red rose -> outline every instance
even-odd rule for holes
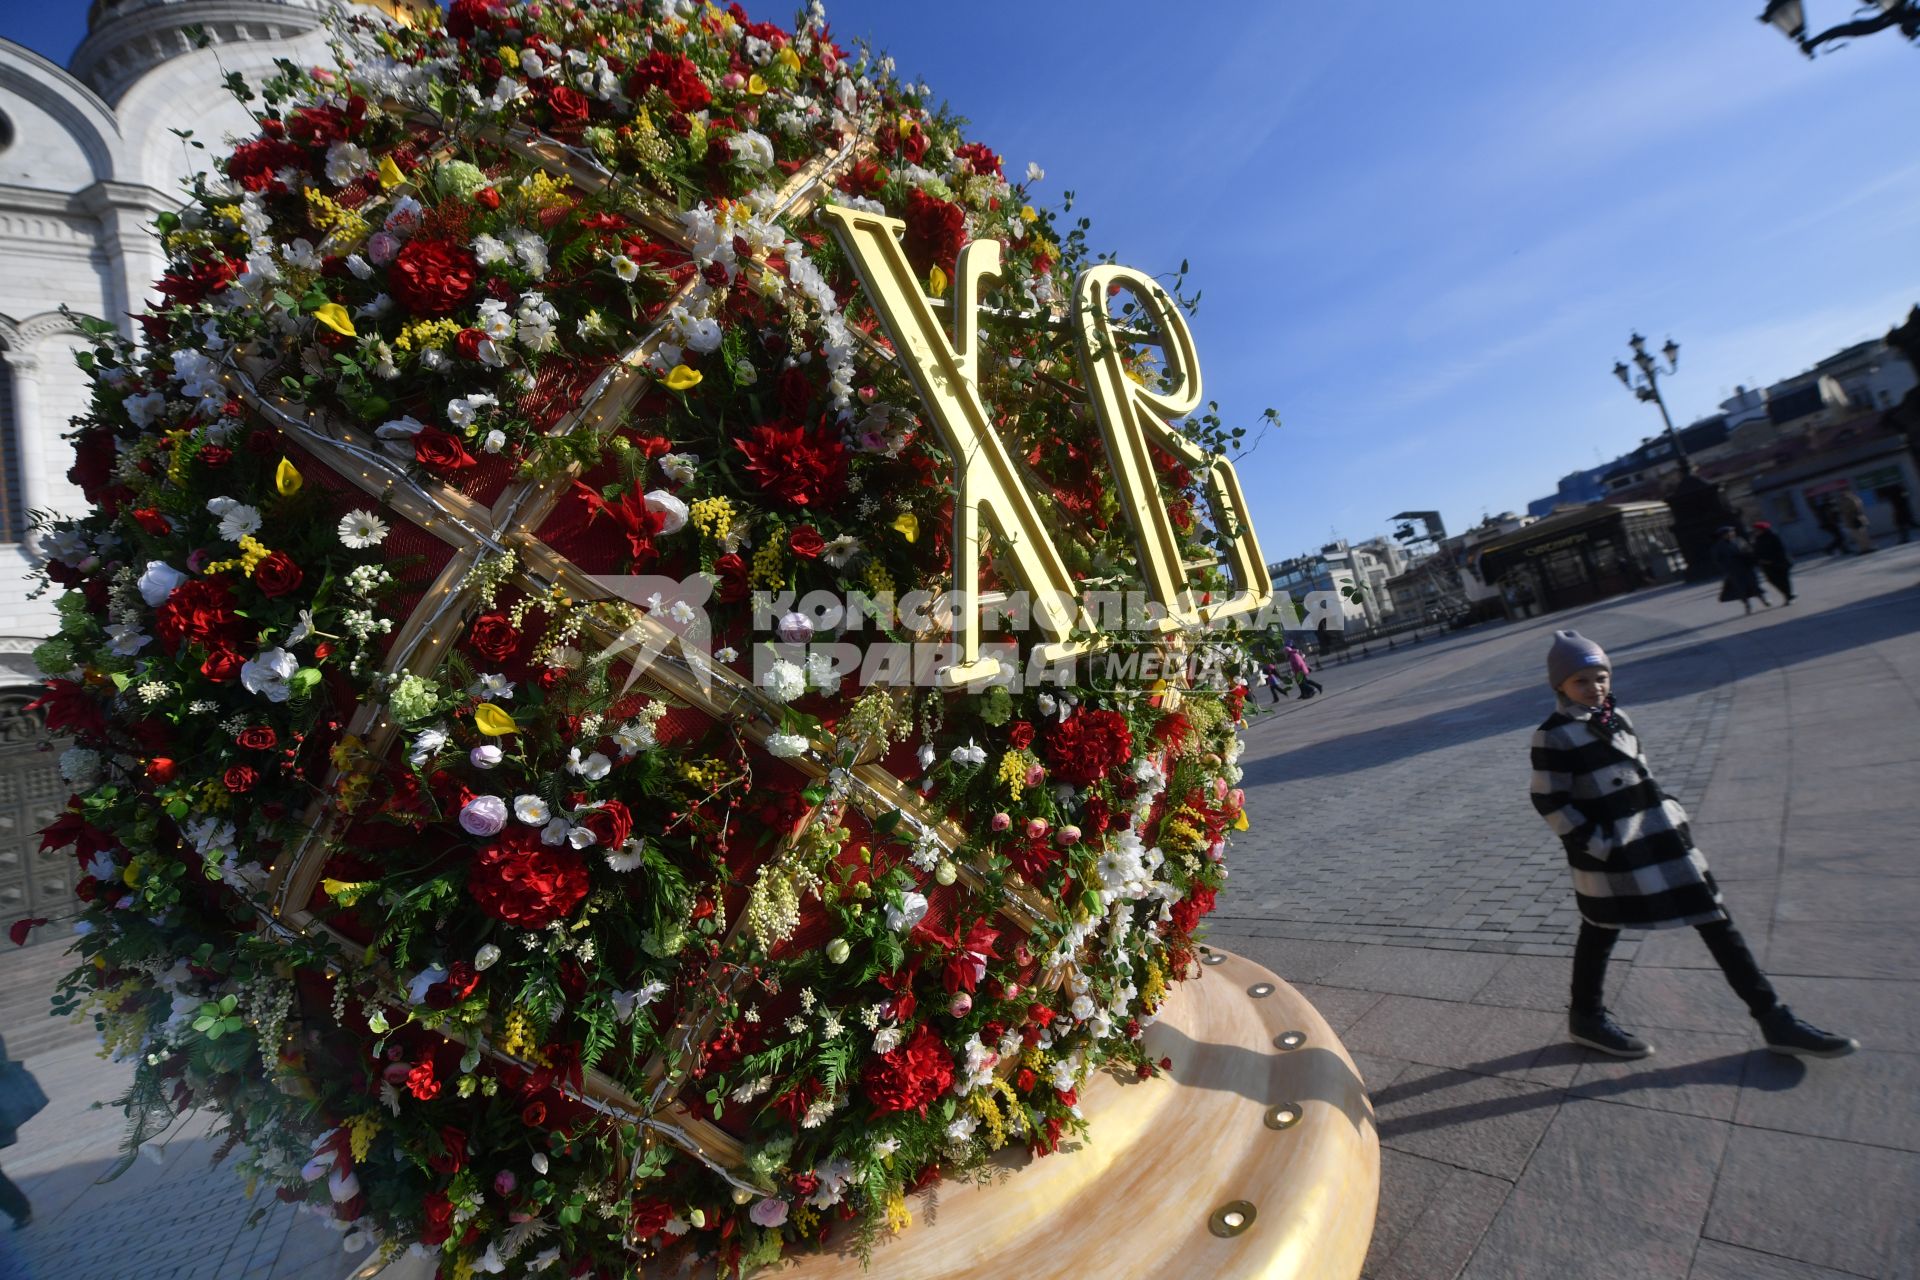
[[[821,534],[810,525],[799,525],[789,536],[788,544],[791,551],[798,557],[809,560],[817,559],[825,549],[825,541]]]
[[[230,793],[240,794],[251,790],[258,780],[258,772],[249,765],[234,765],[225,770],[223,777],[223,784]]]
[[[453,0],[447,11],[445,22],[448,33],[461,38],[473,37],[477,30],[490,28],[498,16],[497,7],[498,0]]]
[[[474,328],[462,329],[456,336],[454,342],[457,354],[463,359],[471,361],[480,360],[481,344],[485,337],[484,331]]]
[[[448,977],[426,989],[425,1002],[428,1008],[438,1010],[449,1008],[472,995],[480,980],[480,974],[471,963],[466,961],[456,961],[450,967]]]
[[[431,426],[422,428],[414,437],[415,460],[423,466],[436,472],[457,471],[476,466],[478,461],[469,454],[458,438],[447,432]]]
[[[227,465],[233,457],[233,451],[228,446],[214,445],[206,445],[199,450],[198,459],[210,469],[217,470]]]
[[[737,603],[746,599],[749,591],[749,568],[744,558],[736,553],[729,553],[718,558],[715,563],[714,570],[720,580],[716,598],[723,603]]]
[[[588,120],[591,104],[585,95],[567,85],[556,83],[549,88],[546,95],[546,102],[556,125],[567,127],[584,124]]]
[[[526,1104],[523,1108],[521,1114],[522,1123],[529,1128],[536,1128],[544,1126],[547,1120],[547,1104],[543,1101],[537,1099]]]
[[[634,1239],[645,1240],[661,1232],[673,1218],[674,1212],[670,1202],[656,1196],[633,1201],[631,1221]]]
[[[499,209],[501,202],[501,197],[498,191],[492,187],[483,187],[474,193],[475,203],[490,211]]]
[[[441,1090],[441,1083],[436,1079],[432,1060],[428,1058],[414,1065],[406,1076],[406,1088],[416,1100],[427,1101],[438,1095]]]
[[[1015,1078],[1015,1086],[1018,1092],[1029,1092],[1033,1090],[1037,1082],[1035,1072],[1028,1068],[1021,1068]]]
[[[295,561],[283,551],[275,550],[255,566],[252,577],[255,584],[269,597],[277,597],[297,589],[303,581],[303,572]]]
[[[395,258],[389,270],[389,288],[394,297],[415,314],[432,316],[450,313],[470,296],[478,276],[478,264],[472,253],[463,246],[440,240],[417,238],[408,243]]]
[[[155,630],[162,644],[170,652],[177,652],[182,642],[206,645],[211,648],[223,647],[222,642],[236,637],[242,621],[234,609],[231,594],[225,582],[217,579],[198,579],[179,585],[157,611]]]
[[[862,1087],[878,1116],[901,1111],[913,1111],[924,1117],[928,1105],[939,1098],[952,1085],[954,1070],[952,1056],[928,1025],[922,1024],[911,1039],[888,1053],[868,1060],[862,1073]]]
[[[454,1206],[449,1198],[440,1191],[429,1192],[423,1199],[422,1206],[424,1221],[418,1237],[421,1242],[430,1247],[438,1247],[451,1236]]]
[[[648,89],[659,88],[665,92],[680,112],[698,111],[711,103],[712,95],[694,63],[683,55],[656,50],[636,64],[628,82],[628,93],[635,98],[643,97]]]
[[[517,823],[494,843],[481,850],[475,858],[467,888],[481,908],[492,916],[525,929],[538,929],[564,917],[586,896],[589,886],[587,867],[580,854],[565,846],[550,848],[541,844],[537,830]]]
[[[166,757],[155,757],[147,762],[144,771],[145,776],[148,780],[157,784],[164,784],[173,780],[176,772],[176,764],[173,759]]]
[[[1035,735],[1034,727],[1029,721],[1020,720],[1012,723],[1008,732],[1009,744],[1016,749],[1025,749],[1031,744]]]
[[[1132,756],[1131,733],[1124,716],[1116,711],[1082,709],[1051,729],[1046,744],[1046,759],[1052,773],[1060,780],[1083,786],[1096,782]]]
[[[633,822],[630,812],[623,802],[612,799],[602,806],[586,812],[578,817],[578,823],[593,833],[599,846],[610,849],[617,849],[624,845],[631,834]]]
[[[770,497],[791,507],[819,509],[838,500],[844,491],[847,466],[846,450],[836,434],[816,432],[775,422],[751,427],[747,438],[734,441],[736,446],[747,458],[746,471]]]
[[[236,737],[237,744],[244,748],[254,750],[271,750],[277,743],[277,735],[271,727],[263,726],[255,726],[241,731]]]
[[[917,188],[910,192],[905,220],[907,225],[904,246],[910,261],[921,275],[925,276],[931,267],[938,265],[950,278],[955,274],[957,254],[965,239],[965,215],[958,205],[930,196]]]
[[[482,615],[476,618],[469,629],[468,646],[479,656],[492,663],[504,663],[516,656],[521,642],[521,636],[505,614],[496,612]]]
[[[435,1172],[449,1176],[459,1171],[467,1162],[467,1136],[462,1130],[450,1125],[441,1127],[439,1134],[444,1149],[441,1154],[429,1157],[428,1163]]]
[[[236,679],[245,661],[242,655],[230,648],[220,647],[211,651],[201,665],[201,673],[214,683],[223,683]]]

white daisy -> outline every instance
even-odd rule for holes
[[[363,509],[356,509],[343,516],[339,522],[337,530],[340,541],[345,547],[355,550],[369,549],[380,545],[389,534],[389,526],[375,514]]]

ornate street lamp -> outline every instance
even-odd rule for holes
[[[1810,36],[1807,32],[1803,0],[1769,0],[1759,20],[1777,29],[1796,44],[1807,57],[1812,58],[1820,45],[1890,29],[1897,29],[1909,40],[1920,42],[1920,0],[1871,0],[1858,10],[1859,16]]]
[[[1665,437],[1678,463],[1679,477],[1666,499],[1674,514],[1674,536],[1687,562],[1687,579],[1702,580],[1713,573],[1711,547],[1719,528],[1734,518],[1717,487],[1697,474],[1668,412],[1659,384],[1661,377],[1676,374],[1679,345],[1669,338],[1659,351],[1666,368],[1646,346],[1647,338],[1636,332],[1629,337],[1632,364],[1638,368],[1637,376],[1625,361],[1616,361],[1612,373],[1641,401],[1655,404],[1662,416]]]

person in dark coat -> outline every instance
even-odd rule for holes
[[[1270,692],[1271,702],[1277,704],[1286,691],[1275,663],[1266,663],[1264,667],[1264,681]]]
[[[1566,849],[1581,919],[1573,965],[1568,1037],[1575,1042],[1624,1059],[1646,1057],[1654,1047],[1619,1026],[1604,1006],[1605,967],[1621,928],[1695,927],[1729,982],[1758,1023],[1768,1048],[1780,1054],[1833,1057],[1855,1051],[1857,1041],[1817,1029],[1795,1017],[1782,1003],[1732,921],[1701,851],[1694,845],[1686,812],[1656,781],[1632,723],[1611,697],[1611,662],[1599,645],[1571,630],[1557,631],[1547,657],[1548,678],[1557,698],[1556,710],[1536,729],[1531,742],[1531,802]]]
[[[1768,521],[1758,520],[1753,523],[1754,536],[1751,543],[1754,558],[1760,570],[1782,595],[1788,605],[1796,598],[1791,586],[1791,558],[1781,538]]]
[[[1760,585],[1753,553],[1739,538],[1736,529],[1731,525],[1721,527],[1713,552],[1715,563],[1723,575],[1723,584],[1719,599],[1724,602],[1740,601],[1749,615],[1752,610],[1752,599],[1758,597],[1763,605],[1771,608],[1771,602]]]
[[[14,1145],[18,1138],[18,1126],[46,1105],[46,1097],[33,1077],[22,1064],[8,1058],[4,1042],[0,1040],[0,1148]],[[26,1227],[32,1219],[32,1209],[28,1197],[0,1170],[0,1209],[13,1219],[15,1230]]]
[[[1846,543],[1846,535],[1840,524],[1840,518],[1830,497],[1820,497],[1814,503],[1814,514],[1817,525],[1830,538],[1822,553],[1830,556],[1834,554],[1852,554]]]
[[[1918,526],[1907,489],[1903,485],[1891,484],[1877,490],[1877,496],[1888,505],[1894,521],[1900,544],[1904,545],[1909,542],[1912,531]]]

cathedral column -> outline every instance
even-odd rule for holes
[[[36,354],[29,350],[8,348],[0,351],[0,357],[9,367],[12,396],[13,440],[7,443],[17,451],[17,468],[20,479],[21,522],[24,529],[27,523],[27,513],[48,508],[50,504],[44,469],[46,461],[38,379],[41,363]],[[38,559],[37,540],[31,530],[23,533],[20,547],[32,557]]]
[[[101,242],[108,258],[109,315],[103,316],[134,342],[140,342],[143,335],[131,317],[153,296],[152,287],[165,267],[160,247],[150,225],[153,218],[165,205],[159,193],[145,186],[103,180],[79,194],[79,206],[100,221]]]

